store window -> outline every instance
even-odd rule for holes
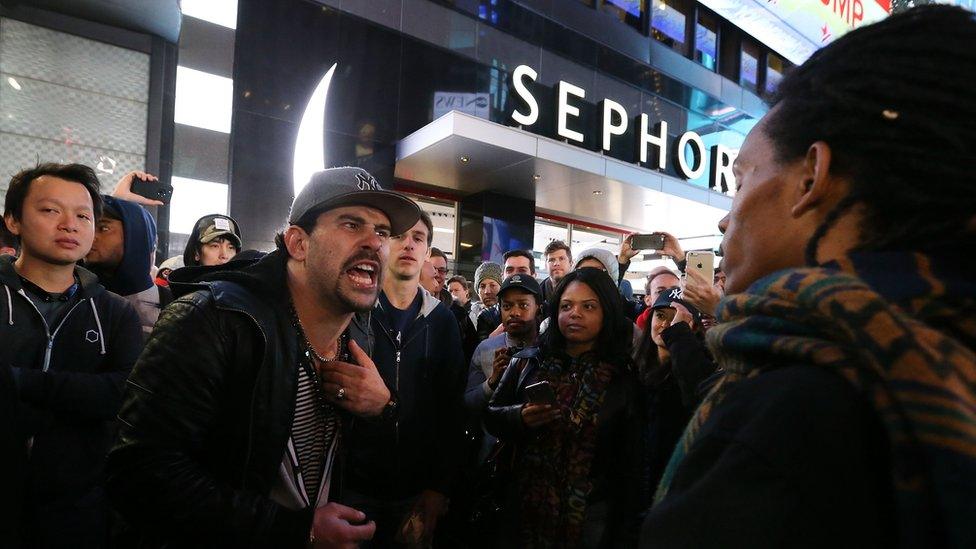
[[[739,81],[740,85],[744,88],[754,93],[758,93],[759,63],[761,52],[759,45],[749,40],[743,40],[742,43],[740,67],[741,67]]]
[[[776,91],[780,82],[783,78],[786,69],[786,65],[784,59],[776,54],[770,52],[767,55],[766,77],[764,86],[766,93],[772,93]]]
[[[537,277],[542,279],[548,276],[548,269],[545,260],[544,252],[547,246],[553,241],[558,240],[568,243],[570,238],[569,227],[566,223],[562,223],[536,218],[534,229],[533,247],[532,252],[536,259],[536,265]]]
[[[691,10],[689,4],[686,0],[653,0],[651,15],[651,34],[654,39],[687,57],[688,44],[687,27],[687,21]]]
[[[739,32],[734,26],[727,22],[723,22],[720,28],[718,57],[719,55],[718,69],[719,73],[724,77],[732,81],[738,81],[739,77],[740,52],[741,40]]]
[[[598,248],[610,251],[615,255],[619,253],[622,234],[575,224],[572,231],[572,242],[570,246],[572,250],[574,261],[579,257],[579,253],[589,248]]]
[[[75,162],[92,166],[100,178],[103,190],[109,192],[119,177],[132,170],[145,170],[150,57],[146,54],[7,18],[0,18],[0,164],[0,200],[5,195],[7,183],[12,175],[39,162]]]
[[[715,71],[717,64],[718,32],[719,24],[717,18],[704,12],[703,10],[699,10],[696,27],[695,48],[695,61],[709,69]]]
[[[604,0],[601,8],[603,11],[611,14],[619,19],[623,22],[637,30],[643,32],[643,22],[647,9],[647,0]]]
[[[455,252],[456,240],[455,236],[456,226],[456,203],[412,196],[411,198],[420,206],[421,210],[429,214],[433,225],[433,237],[432,246],[442,250],[448,258],[448,268],[453,274],[455,271],[455,262],[456,256]]]

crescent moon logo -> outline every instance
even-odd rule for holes
[[[327,72],[316,87],[304,110],[298,131],[295,145],[293,165],[293,182],[294,192],[297,196],[309,180],[312,174],[326,168],[324,147],[326,101],[332,77],[337,66],[336,62]]]

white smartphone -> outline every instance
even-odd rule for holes
[[[714,275],[714,266],[715,256],[713,252],[709,251],[690,251],[686,253],[686,265],[685,272],[696,271],[707,281],[712,282]]]

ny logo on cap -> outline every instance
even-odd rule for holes
[[[376,190],[380,187],[377,182],[373,177],[366,173],[361,172],[356,174],[356,177],[358,181],[358,189],[363,191],[368,190]]]
[[[673,300],[676,299],[682,299],[683,296],[682,291],[680,288],[673,288],[669,294],[669,298]]]
[[[510,279],[512,283],[521,284],[522,282],[520,276],[521,275],[515,274],[510,277]]]

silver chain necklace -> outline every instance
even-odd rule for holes
[[[307,337],[306,332],[294,306],[294,302],[290,302],[290,308],[295,324],[306,348],[306,357],[310,355],[316,360],[321,363],[328,363],[336,361],[339,357],[340,353],[342,336],[336,341],[335,355],[331,358],[327,358],[319,354],[314,348]]]

